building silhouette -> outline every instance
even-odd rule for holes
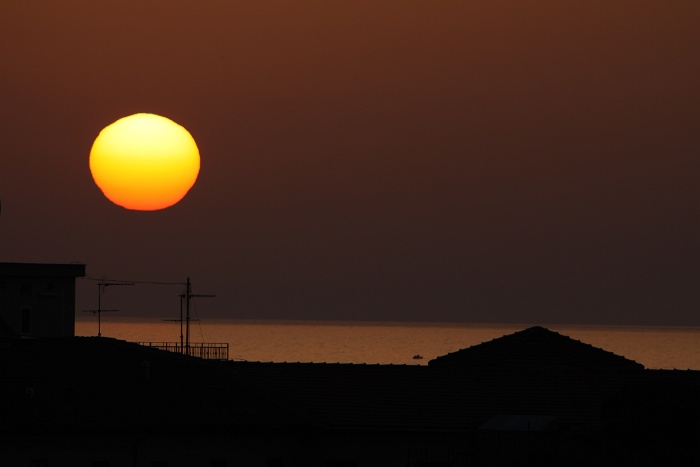
[[[73,294],[66,288],[84,272],[84,266],[0,264],[4,326],[0,326],[0,465],[39,467],[201,467],[253,466],[386,467],[700,465],[700,371],[646,370],[641,364],[539,326],[535,326],[431,360],[428,365],[382,365],[307,363],[276,363],[211,360],[105,337],[73,337],[72,326],[56,325],[55,313],[72,319]],[[29,333],[25,333],[20,318],[24,301],[42,314],[31,319]],[[55,296],[63,296],[67,302],[55,307]],[[31,294],[24,295],[23,284],[31,284]],[[46,290],[63,291],[45,297]]]
[[[0,262],[0,320],[15,333],[24,336],[75,336],[75,278],[85,276],[85,264],[60,264],[14,263]]]
[[[55,337],[30,339],[4,335],[0,340],[0,466],[188,466],[379,466],[624,465],[695,465],[698,461],[700,371],[645,370],[640,364],[540,327],[534,327],[432,360],[429,365],[388,365],[244,362],[207,360],[105,337]]]

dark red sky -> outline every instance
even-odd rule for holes
[[[7,3],[0,14],[0,125],[3,158],[0,173],[0,261],[84,262],[91,277],[176,282],[191,276],[196,292],[218,295],[197,303],[202,315],[241,318],[454,321],[550,323],[700,324],[700,4],[696,1],[281,1],[127,1],[121,2],[68,1]],[[160,212],[132,212],[111,204],[93,183],[88,166],[89,148],[102,127],[137,111],[157,113],[186,126],[199,144],[203,164],[198,182],[180,204]],[[122,315],[177,314],[179,287],[142,285],[108,290],[103,306],[120,308]],[[78,309],[96,307],[96,283],[80,280]]]

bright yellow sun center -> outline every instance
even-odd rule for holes
[[[109,200],[128,209],[149,211],[167,208],[179,202],[194,184],[200,170],[200,154],[194,139],[186,129],[169,119],[153,114],[140,113],[123,118],[104,128],[94,142],[90,154],[90,169],[95,182]]]

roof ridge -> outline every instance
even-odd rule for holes
[[[489,366],[554,367],[584,367],[588,369],[644,369],[643,365],[619,355],[541,326],[534,326],[468,347],[430,360],[429,365],[438,366],[443,365],[476,367],[485,365]]]

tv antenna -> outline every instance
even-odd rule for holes
[[[101,338],[101,312],[112,312],[119,311],[116,309],[101,309],[101,295],[105,292],[106,287],[111,286],[121,286],[134,285],[134,283],[120,282],[97,282],[98,290],[98,308],[91,310],[83,310],[83,312],[90,312],[97,315],[98,319],[98,332],[97,336]]]
[[[180,341],[182,352],[188,355],[190,354],[190,321],[194,320],[190,316],[190,303],[192,298],[199,297],[215,297],[215,295],[209,294],[192,294],[190,278],[188,276],[186,283],[186,292],[180,295],[180,318],[176,320],[165,320],[168,321],[176,321],[180,322]],[[183,319],[183,301],[185,302],[186,314]],[[185,330],[184,343],[183,341],[183,321],[185,324]]]

